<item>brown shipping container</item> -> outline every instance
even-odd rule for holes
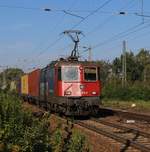
[[[33,71],[28,74],[29,78],[28,76],[29,82],[29,95],[35,97],[39,97],[39,88],[40,74],[40,69],[37,69]]]

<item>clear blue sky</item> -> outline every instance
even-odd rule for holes
[[[60,34],[65,30],[70,29],[79,22],[81,21],[81,19],[55,10],[69,10],[73,13],[83,17],[85,17],[93,11],[95,10],[108,0],[38,0],[0,0],[0,65],[17,66],[25,69],[26,71],[33,67],[44,66],[52,60],[64,55],[64,56],[70,53],[72,46],[71,40],[66,36]],[[130,49],[137,54],[137,49],[144,48],[150,49],[149,39],[150,41],[150,26],[143,28],[145,26],[150,24],[150,17],[145,18],[145,23],[138,26],[135,32],[136,28],[132,28],[142,22],[142,18],[133,14],[136,13],[141,14],[141,0],[113,0],[104,7],[87,18],[74,29],[82,30],[85,36],[81,40],[80,46],[89,46],[93,47],[92,54],[93,59],[98,60],[98,59],[111,60],[120,55],[122,47],[122,40],[127,40],[128,49]],[[150,15],[150,0],[144,0],[144,15]],[[121,35],[114,37],[116,35],[129,29],[131,27],[130,35]],[[44,12],[41,8],[51,8],[52,12]],[[123,11],[127,12],[127,15],[117,15],[118,11]],[[52,44],[61,37],[62,37],[54,46],[48,47]],[[83,58],[87,58],[87,53],[82,53]],[[80,47],[81,52],[84,50]],[[36,8],[38,9],[31,9]]]

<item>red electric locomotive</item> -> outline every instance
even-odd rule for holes
[[[30,101],[36,101],[36,103],[48,109],[49,110],[61,113],[68,115],[83,115],[96,114],[99,109],[101,91],[100,74],[100,68],[95,62],[85,61],[79,61],[77,53],[78,53],[78,43],[79,41],[78,34],[82,33],[79,31],[70,31],[75,34],[76,34],[76,39],[71,35],[69,30],[64,32],[64,33],[69,35],[73,40],[75,42],[75,46],[71,54],[71,56],[66,59],[59,59],[61,60],[51,62],[48,66],[40,70],[41,71],[37,70],[29,74],[27,79],[28,83],[26,86],[30,88],[25,90],[29,90],[27,96]],[[33,89],[36,88],[36,95],[32,96],[35,91]],[[29,92],[32,91],[33,93]]]
[[[99,96],[101,91],[100,90],[101,86],[100,84],[99,67],[94,63],[85,61],[85,62],[74,61],[60,60],[62,61],[53,62],[45,68],[41,70],[40,86],[40,90],[39,103],[40,104],[47,107],[49,109],[53,110],[57,112],[64,113],[67,115],[86,115],[91,113],[95,113],[98,111],[100,102]]]

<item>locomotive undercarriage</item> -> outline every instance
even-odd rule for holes
[[[54,101],[56,102],[50,102],[50,100],[48,100],[49,109],[55,112],[61,113],[66,115],[67,116],[79,116],[96,115],[98,113],[99,107],[99,98],[97,97],[73,97],[69,98],[65,97],[59,97]]]
[[[49,111],[58,113],[63,114],[67,116],[83,116],[94,115],[98,114],[99,110],[100,101],[99,103],[99,97],[72,97],[66,98],[68,97],[51,97],[46,100],[36,99],[32,97],[28,97],[28,101],[31,103],[38,105],[40,107],[42,107]]]
[[[99,101],[98,103],[99,99],[96,97],[87,97],[89,98],[83,97],[79,97],[81,98],[67,98],[67,110],[65,114],[68,115],[75,115],[73,116],[78,115],[94,115],[98,113],[99,105]]]

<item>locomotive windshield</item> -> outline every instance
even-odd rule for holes
[[[63,67],[62,70],[62,80],[65,81],[77,81],[78,79],[78,67],[74,67],[70,66],[71,67],[67,66],[65,67]]]
[[[95,75],[97,75],[97,71],[95,67],[85,67],[84,70],[84,79],[87,81],[96,81],[97,80],[97,76]]]

